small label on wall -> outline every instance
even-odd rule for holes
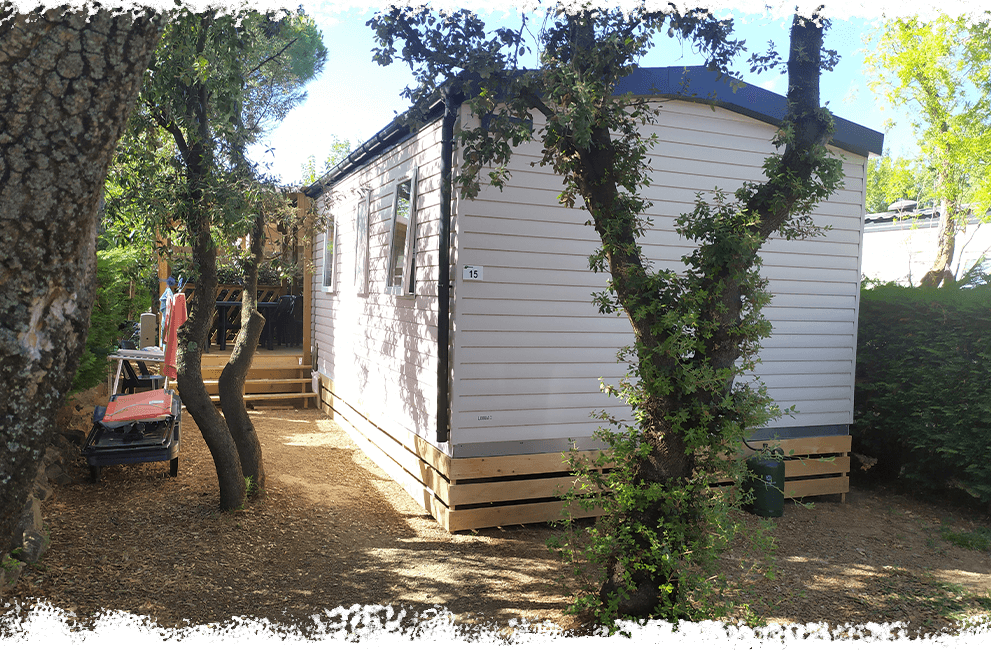
[[[465,265],[463,268],[463,280],[483,280],[483,266]]]
[[[489,415],[480,415],[482,416],[478,416],[478,420],[481,421],[489,421],[493,419],[493,416]]]

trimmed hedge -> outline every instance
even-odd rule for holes
[[[972,289],[923,289],[885,285],[861,292],[853,438],[855,450],[879,459],[873,471],[883,479],[893,479],[913,493],[932,496],[962,489],[985,505],[991,504],[991,289],[985,286]]]

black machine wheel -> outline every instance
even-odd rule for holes
[[[89,467],[90,471],[90,476],[93,483],[98,483],[101,477],[102,469],[100,466],[91,466]]]
[[[178,471],[179,461],[178,457],[170,460],[170,469],[169,474],[173,477],[177,477]]]

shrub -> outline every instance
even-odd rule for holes
[[[97,290],[90,321],[90,327],[78,370],[73,381],[71,392],[77,392],[91,388],[101,383],[107,376],[107,355],[116,349],[118,339],[130,338],[135,334],[134,323],[131,319],[150,307],[152,299],[141,276],[143,267],[152,264],[145,259],[145,255],[140,249],[123,247],[97,251]],[[132,278],[135,282],[135,296],[133,300],[129,297]]]
[[[886,285],[862,291],[861,298],[855,406],[854,447],[879,459],[876,471],[916,493],[928,496],[961,489],[984,504],[991,504],[991,288],[955,289],[922,289]]]

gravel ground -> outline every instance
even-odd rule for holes
[[[564,612],[575,586],[545,542],[556,531],[548,525],[514,526],[449,535],[356,447],[335,423],[316,410],[253,411],[269,478],[264,495],[239,512],[217,512],[218,488],[212,461],[192,418],[185,415],[178,478],[169,478],[167,462],[107,468],[100,484],[89,483],[85,462],[79,459],[75,483],[58,489],[43,511],[51,532],[51,548],[38,564],[27,569],[4,609],[43,600],[73,613],[81,622],[102,611],[127,611],[170,627],[227,621],[239,615],[295,626],[341,606],[380,604],[422,613],[443,606],[461,622],[507,627],[520,618],[575,629],[576,621]],[[754,570],[752,549],[741,543],[726,557],[725,567],[755,616],[779,623],[825,622],[831,625],[904,620],[913,632],[935,632],[968,616],[991,614],[991,552],[961,549],[941,539],[941,526],[962,532],[989,525],[988,519],[922,503],[883,490],[853,489],[843,505],[834,497],[787,505],[783,518],[772,521],[776,563]],[[751,530],[764,521],[742,514]]]

